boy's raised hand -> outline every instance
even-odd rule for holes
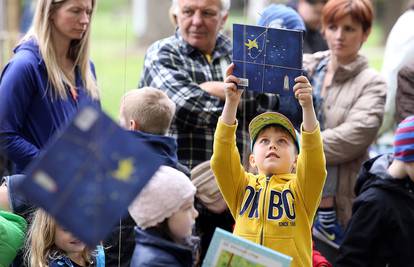
[[[231,63],[226,70],[226,77],[224,81],[226,85],[225,90],[226,102],[237,103],[237,106],[240,101],[241,96],[243,92],[243,90],[241,90],[237,89],[237,84],[239,83],[239,79],[233,75],[234,65],[234,63]]]
[[[237,84],[239,83],[239,79],[233,75],[234,64],[233,63],[226,69],[226,77],[224,81],[225,83],[225,97],[226,97],[224,106],[221,118],[224,123],[231,125],[236,122],[236,116],[237,110],[241,97],[243,90],[237,89]]]
[[[302,108],[303,116],[303,130],[307,132],[312,132],[317,126],[317,120],[313,104],[312,87],[308,79],[304,76],[300,76],[294,79],[296,83],[293,89],[295,94],[295,96],[298,100]]]
[[[293,88],[295,95],[295,96],[298,100],[300,105],[304,108],[308,108],[313,105],[312,91],[312,87],[308,79],[304,76],[300,76],[294,79],[296,83]]]

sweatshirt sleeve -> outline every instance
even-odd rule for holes
[[[0,141],[0,147],[8,156],[15,163],[19,162],[25,165],[40,152],[35,145],[31,143],[22,136],[22,130],[25,125],[25,119],[32,97],[35,93],[36,85],[33,68],[33,65],[25,61],[21,58],[16,58],[7,65],[3,71],[0,81]]]
[[[326,177],[326,164],[321,135],[319,125],[313,132],[306,132],[302,130],[300,151],[297,162],[297,185],[299,192],[303,199],[309,217],[314,215],[319,204],[322,192]]]
[[[214,137],[213,154],[211,160],[211,166],[222,194],[234,218],[235,218],[240,209],[245,187],[248,183],[247,173],[244,170],[240,162],[240,156],[236,144],[235,132],[237,128],[237,124],[233,125],[227,125],[222,122],[220,117],[218,122]]]

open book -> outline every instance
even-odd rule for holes
[[[286,267],[290,266],[292,258],[263,246],[241,238],[219,228],[216,229],[206,255],[203,262],[202,267],[240,266],[251,267]]]

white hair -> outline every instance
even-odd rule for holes
[[[220,5],[222,15],[228,12],[230,8],[231,4],[231,1],[229,0],[220,0],[221,6]],[[178,1],[180,0],[172,0],[172,4],[171,9],[173,14],[176,15],[178,14],[179,8]]]

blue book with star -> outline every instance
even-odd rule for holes
[[[32,162],[26,170],[27,175],[18,188],[32,203],[44,209],[57,220],[59,224],[91,247],[95,246],[108,235],[115,225],[126,212],[128,206],[163,163],[163,159],[144,144],[140,142],[129,132],[121,128],[101,111],[89,106],[84,106],[66,129],[58,134],[57,138],[48,145],[39,157]]]
[[[273,93],[282,96],[293,96],[294,79],[302,74],[303,40],[303,32],[299,30],[292,30],[271,28],[239,24],[233,24],[233,61],[235,65],[233,74],[242,80],[237,86],[241,89],[253,90],[262,93]]]

